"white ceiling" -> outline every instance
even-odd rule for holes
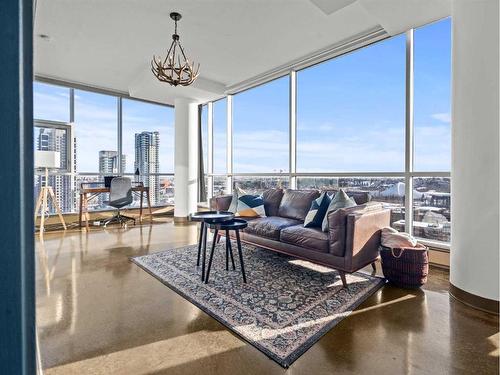
[[[380,25],[391,35],[446,16],[450,14],[450,0],[330,0],[331,4],[323,0],[89,0],[37,0],[35,27],[35,75],[125,92],[135,97],[173,104],[175,97],[188,97],[201,101],[205,101],[220,97],[228,86],[236,84]],[[184,16],[179,23],[179,35],[189,58],[201,64],[200,77],[191,87],[173,87],[157,81],[150,71],[149,63],[153,54],[164,55],[171,41],[173,23],[168,16],[171,11],[178,11]],[[48,39],[39,38],[40,34],[49,35]]]

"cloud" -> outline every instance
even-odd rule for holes
[[[445,123],[450,123],[451,121],[451,116],[449,112],[445,113],[436,113],[431,115],[432,118]]]

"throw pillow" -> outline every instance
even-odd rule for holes
[[[243,217],[266,217],[263,199],[261,195],[253,195],[247,194],[238,197],[238,200],[236,216]]]
[[[329,206],[331,199],[325,191],[319,198],[315,199],[312,203],[308,213],[307,214],[304,221],[304,227],[320,227],[323,221],[325,215]]]
[[[324,232],[328,231],[328,216],[329,212],[335,211],[341,208],[347,208],[356,206],[354,199],[350,198],[344,190],[340,189],[335,195],[331,201],[329,205],[323,220],[322,225],[322,229]]]
[[[233,190],[231,203],[228,209],[228,212],[236,213],[237,211],[238,200],[239,196],[245,195],[247,193],[237,186],[235,186]]]

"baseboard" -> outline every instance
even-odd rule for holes
[[[187,216],[174,216],[174,223],[177,224],[185,224],[189,223],[189,217]]]
[[[465,304],[469,306],[477,309],[483,311],[494,314],[499,315],[499,301],[494,300],[482,297],[468,292],[457,287],[450,283],[449,293],[452,297]]]

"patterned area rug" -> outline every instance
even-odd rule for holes
[[[222,240],[215,252],[208,285],[201,282],[201,270],[196,268],[197,246],[195,245],[132,258],[135,263],[179,294],[213,317],[285,368],[289,366],[328,331],[352,312],[355,308],[384,284],[383,279],[358,272],[347,276],[349,288],[344,289],[337,271],[270,251],[242,244],[247,281],[247,285],[243,283],[238,261],[235,242],[233,248],[236,270],[225,271],[225,246]]]

